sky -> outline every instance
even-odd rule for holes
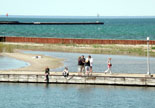
[[[30,15],[49,16],[97,16],[98,13],[101,16],[155,16],[155,0],[0,0],[0,15],[4,15],[7,13],[10,15]]]

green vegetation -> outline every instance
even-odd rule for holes
[[[3,52],[3,45],[4,44],[0,43],[0,52]]]
[[[152,47],[152,49],[155,49],[155,47]]]
[[[113,45],[115,44],[110,45],[94,44],[61,44],[41,44],[23,43],[0,43],[0,52],[12,52],[16,50],[16,49],[21,50],[33,50],[50,51],[68,52],[89,53],[98,54],[105,54],[122,55],[127,55],[142,56],[146,56],[147,52],[147,46],[145,45]],[[150,56],[154,56],[155,58],[155,48],[154,46],[150,46],[151,48],[150,52]]]
[[[12,53],[14,49],[15,48],[11,45],[5,45],[2,43],[0,43],[0,52],[7,52]]]

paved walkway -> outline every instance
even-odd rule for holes
[[[93,73],[92,77],[93,76],[104,76],[119,77],[149,77],[149,75],[145,74],[136,74],[122,73],[111,73],[113,74],[106,73],[108,74],[102,73]],[[0,74],[28,74],[43,75],[44,73],[45,72],[33,71],[17,71],[13,70],[15,71],[0,71]],[[62,75],[62,72],[50,72],[50,75]],[[70,72],[70,75],[78,75],[78,73],[74,72]],[[155,77],[155,74],[151,74],[154,75],[151,77]],[[84,76],[83,74],[82,76]]]

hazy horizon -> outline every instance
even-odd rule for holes
[[[22,17],[27,18],[32,18],[30,17],[35,18],[155,18],[155,16],[71,16],[59,15],[55,16],[47,15],[8,15],[8,17],[5,15],[0,15],[0,18],[8,18],[11,17],[9,18],[14,17],[24,18]]]

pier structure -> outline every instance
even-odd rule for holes
[[[93,73],[93,75],[91,76],[84,76],[86,75],[80,76],[76,74],[78,73],[72,72],[68,77],[64,77],[61,72],[50,72],[49,79],[49,84],[83,84],[100,85],[111,85],[128,86],[151,86],[155,87],[155,76],[154,74],[150,75],[142,74],[111,74],[97,73]],[[17,72],[13,71],[7,72],[2,72],[1,70],[0,75],[0,82],[4,82],[19,83],[47,83],[45,80],[45,76],[43,72],[38,73],[32,72]]]

